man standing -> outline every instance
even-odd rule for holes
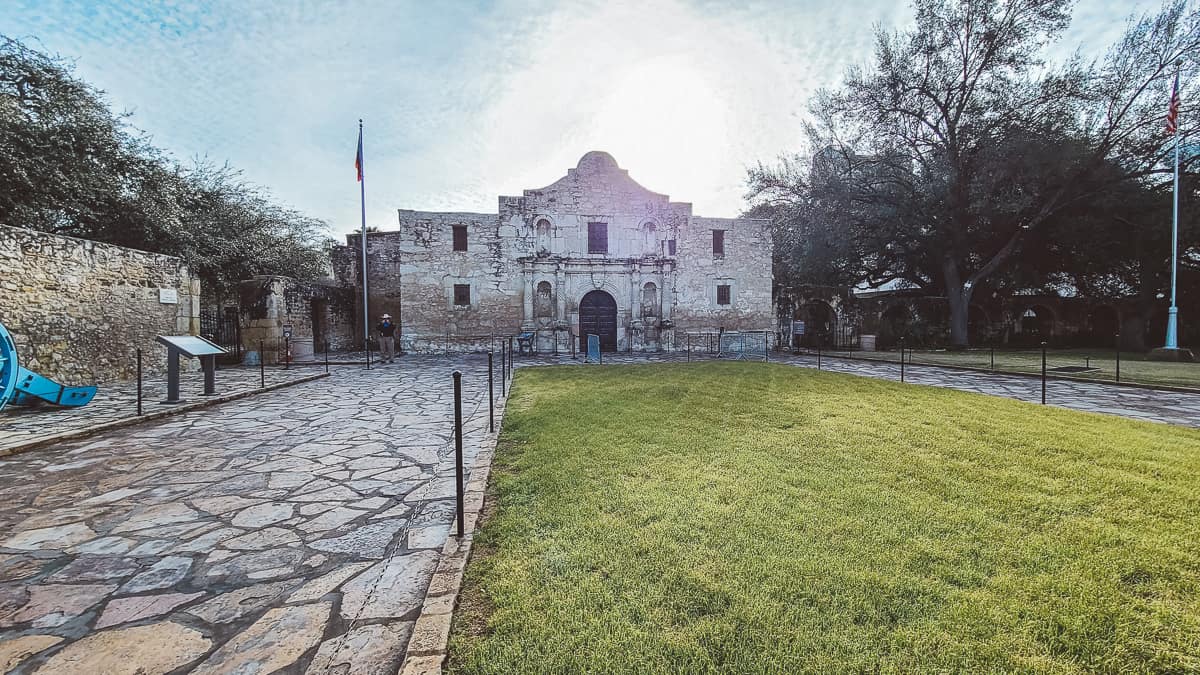
[[[376,328],[380,336],[381,363],[393,363],[395,355],[395,333],[396,325],[392,323],[390,315],[385,313],[381,316],[381,321]]]

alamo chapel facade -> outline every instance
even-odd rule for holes
[[[741,330],[773,330],[771,231],[767,219],[695,217],[691,205],[642,188],[607,152],[588,152],[566,175],[545,188],[524,191],[522,196],[500,196],[497,214],[399,210],[398,231],[367,233],[369,308],[372,324],[385,312],[399,319],[401,348],[410,351],[470,349],[488,345],[491,336],[533,333],[537,351],[570,350],[570,342],[590,333],[598,336],[606,351],[654,351],[683,348],[683,334]],[[334,250],[335,273],[342,285],[361,286],[359,233]],[[361,317],[361,297],[357,298],[356,314]]]

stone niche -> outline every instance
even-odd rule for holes
[[[200,284],[179,258],[42,232],[0,225],[0,320],[13,335],[21,365],[67,385],[99,383],[136,377],[136,349],[143,349],[143,371],[149,376],[165,371],[165,350],[155,342],[156,335],[199,334]]]

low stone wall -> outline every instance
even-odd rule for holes
[[[196,334],[199,330],[200,285],[178,258],[84,240],[0,225],[0,320],[14,336],[21,366],[66,384],[79,385],[135,377],[137,348],[143,349],[144,371],[152,376],[165,370],[165,349],[154,343],[157,334]]]

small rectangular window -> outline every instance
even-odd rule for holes
[[[713,230],[713,253],[714,257],[723,257],[725,254],[725,230]]]
[[[592,222],[588,224],[588,253],[593,254],[608,254],[607,223]]]
[[[676,239],[671,239],[667,241],[668,255],[672,256],[676,255]]]
[[[469,284],[454,284],[454,304],[457,306],[469,306],[471,303],[471,288]]]
[[[455,225],[453,228],[453,251],[467,251],[467,229],[465,225]]]
[[[717,285],[717,305],[730,305],[731,287],[730,285]]]

